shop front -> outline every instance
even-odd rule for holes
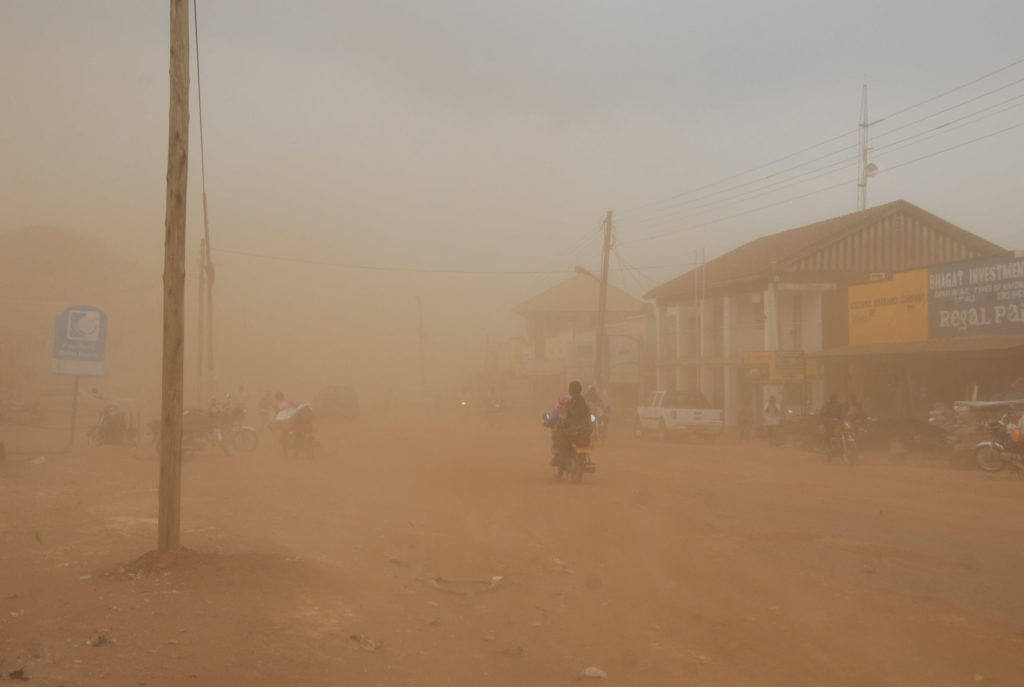
[[[1000,396],[1014,379],[1024,375],[1024,259],[1010,255],[895,274],[889,279],[849,287],[848,294],[849,346],[827,349],[815,355],[826,366],[827,392],[859,395],[869,413],[880,416],[923,415],[938,404],[949,404],[958,400],[980,400]]]

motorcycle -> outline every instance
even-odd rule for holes
[[[277,422],[281,423],[281,433],[280,440],[283,454],[286,459],[291,457],[313,459],[316,446],[320,445],[316,438],[313,422],[313,410],[311,404],[305,403],[296,408],[283,411],[277,415]]]
[[[223,420],[222,413],[215,409],[185,409],[182,415],[182,454],[189,454],[200,453],[213,446],[217,446],[227,455],[231,455],[231,445],[222,427]],[[150,422],[147,427],[154,446],[159,446],[161,435],[161,424],[159,419]]]
[[[234,451],[241,452],[253,452],[258,448],[259,442],[257,430],[253,427],[244,424],[245,418],[245,411],[242,406],[229,404],[224,407],[223,412],[228,439]]]
[[[608,420],[608,414],[602,407],[593,407],[592,412],[591,419],[594,429],[593,435],[597,446],[604,446],[607,438]]]
[[[565,477],[576,482],[581,482],[584,473],[596,473],[596,467],[591,459],[592,445],[590,438],[580,435],[570,442],[568,448],[560,451],[553,447],[551,464],[555,478],[559,480]],[[543,418],[544,426],[557,431],[561,420],[554,414],[545,414]],[[593,433],[595,418],[592,414],[591,419],[591,436]]]
[[[1024,438],[1021,434],[1021,428],[1013,422],[1016,419],[1005,413],[1000,419],[990,420],[986,425],[991,439],[978,442],[975,446],[973,455],[975,462],[980,469],[987,472],[999,472],[1005,465],[1009,465],[1017,476],[1024,478]]]
[[[127,425],[125,415],[116,405],[108,404],[101,413],[99,421],[87,432],[87,441],[90,446],[113,445],[119,445],[124,443],[127,435]]]
[[[486,404],[484,409],[485,413],[485,419],[488,424],[492,426],[497,425],[501,420],[503,409],[503,404],[499,401],[491,401]]]
[[[844,464],[854,464],[858,458],[858,444],[856,430],[853,422],[849,420],[835,420],[823,426],[824,431],[828,432],[826,448],[826,461],[829,462],[834,458],[840,459]]]

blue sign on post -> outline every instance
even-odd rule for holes
[[[1024,259],[1005,256],[929,269],[929,314],[931,339],[983,335],[1007,335],[1024,333]]]
[[[52,373],[79,376],[104,376],[105,342],[107,323],[107,317],[100,309],[89,306],[74,306],[66,310],[56,318],[52,367]]]

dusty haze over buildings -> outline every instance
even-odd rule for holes
[[[863,3],[781,2],[240,2],[209,0],[198,5],[210,217],[217,250],[399,269],[550,272],[598,263],[597,227],[606,210],[627,211],[716,180],[856,128],[861,84],[868,82],[872,120],[900,110],[1017,59],[1024,8],[1015,1]],[[101,238],[143,267],[160,289],[167,109],[167,11],[162,3],[6,1],[0,6],[1,116],[0,231],[44,224]],[[520,332],[512,306],[565,276],[561,274],[475,275],[359,270],[217,252],[219,327],[225,382],[251,374],[255,362],[273,358],[309,380],[327,357],[338,361],[373,353],[390,360],[386,369],[339,369],[338,375],[404,377],[415,374],[416,296],[424,297],[432,371],[439,375],[481,356],[484,338]],[[783,192],[702,208],[662,204],[622,216],[617,225],[620,255],[631,264],[659,269],[613,272],[613,281],[636,294],[683,271],[698,247],[713,256],[759,235],[854,210],[853,183],[750,213],[754,209],[841,182],[851,174],[840,169]],[[924,146],[875,159],[882,172],[870,182],[870,204],[905,198],[1002,245],[1019,245],[1018,191],[1024,181],[1018,130],[888,173],[888,167],[1020,121],[1019,108]],[[193,77],[190,249],[194,267],[201,224],[198,118]],[[319,342],[316,356],[297,350],[296,340]],[[962,94],[966,97],[1002,83],[990,82]]]

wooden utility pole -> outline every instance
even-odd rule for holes
[[[205,273],[205,238],[201,238],[199,268],[197,335],[196,382],[195,399],[196,407],[202,405],[204,376],[204,361],[205,339],[204,329],[205,317],[206,280]]]
[[[607,394],[607,370],[608,366],[606,320],[607,294],[609,271],[609,261],[612,242],[612,211],[608,211],[604,221],[603,260],[600,284],[598,310],[598,318],[596,330],[595,384],[601,394]]]
[[[168,150],[166,183],[163,345],[158,532],[158,551],[171,551],[180,548],[181,443],[183,405],[185,241],[188,159],[189,109],[189,21],[188,0],[170,0],[170,97]]]
[[[423,314],[422,307],[422,297],[417,295],[418,313],[418,327],[419,369],[421,390],[425,393],[426,389],[425,362],[424,339]]]

